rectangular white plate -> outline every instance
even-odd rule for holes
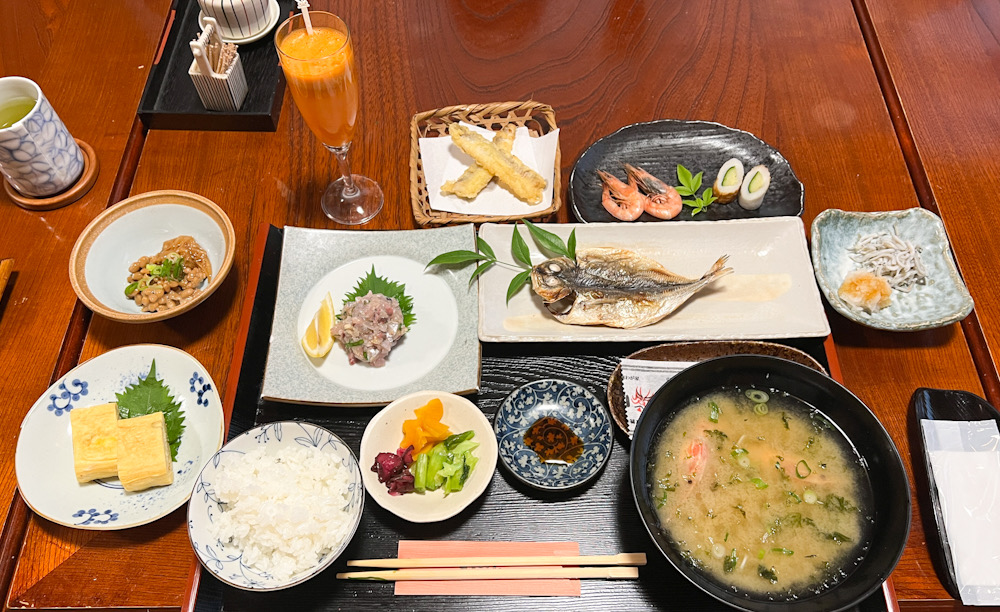
[[[269,349],[261,393],[265,399],[312,404],[345,405],[383,405],[412,392],[430,389],[460,394],[478,391],[481,347],[476,337],[477,322],[476,295],[469,282],[473,267],[426,270],[426,263],[443,251],[474,248],[474,231],[470,225],[407,231],[339,231],[286,227]],[[337,343],[323,359],[308,358],[299,342],[325,295],[330,291],[337,314],[341,312],[344,297],[373,266],[377,275],[405,285],[405,293],[413,298],[414,325],[393,349],[383,367],[376,368],[364,363],[349,364],[345,350]]]
[[[728,264],[734,271],[693,296],[677,310],[656,324],[636,329],[565,325],[550,316],[540,298],[525,286],[506,304],[506,291],[517,271],[493,265],[479,280],[479,336],[482,341],[503,342],[540,341],[661,341],[822,337],[830,331],[807,251],[803,221],[797,217],[776,217],[759,219],[701,222],[578,224],[543,224],[539,226],[566,239],[575,228],[578,250],[590,247],[618,247],[632,250],[658,261],[668,270],[689,278],[700,278],[721,255],[729,254]],[[482,224],[479,235],[494,249],[500,261],[514,262],[510,246],[514,225]],[[543,255],[523,224],[517,228],[532,252],[532,263],[537,265],[549,257]]]

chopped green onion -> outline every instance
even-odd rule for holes
[[[710,413],[709,420],[714,423],[718,423],[719,417],[721,413],[718,405],[714,402],[709,402]]]
[[[765,403],[769,400],[769,396],[766,392],[759,390],[753,389],[749,389],[745,391],[746,397],[755,403]]]
[[[775,547],[777,548],[772,548],[771,551],[785,555],[793,555],[794,553],[793,551],[786,548],[780,547]]]
[[[756,477],[750,480],[755,486],[758,490],[766,489],[769,485],[760,478]]]
[[[807,462],[803,459],[798,462],[796,466],[796,476],[801,479],[805,479],[810,475],[812,471]]]
[[[139,282],[135,281],[130,284],[126,287],[125,292],[126,297],[131,297],[137,290],[139,286]]]
[[[733,548],[730,553],[725,559],[723,565],[724,572],[731,573],[736,567],[738,561],[738,557],[735,548]]]
[[[764,403],[759,403],[754,405],[754,410],[755,414],[762,415],[766,415],[768,412],[768,406]]]
[[[787,494],[795,500],[796,500],[796,503],[802,503],[802,498],[798,496],[795,492],[791,491],[788,491]]]
[[[760,549],[757,555],[758,559],[763,559],[766,553],[767,552],[763,549]]]
[[[803,494],[802,498],[805,503],[812,504],[817,503],[818,499],[817,495],[814,491],[806,489]]]

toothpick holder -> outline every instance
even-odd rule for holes
[[[240,108],[248,92],[246,78],[238,51],[230,67],[224,73],[214,72],[210,59],[210,50],[221,50],[223,44],[217,23],[213,18],[205,17],[203,32],[190,45],[194,58],[188,72],[203,104],[208,110],[223,111],[235,111]]]

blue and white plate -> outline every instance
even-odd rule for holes
[[[350,448],[336,435],[321,427],[305,422],[287,421],[262,425],[246,432],[230,441],[211,458],[197,478],[188,508],[188,531],[190,540],[200,563],[217,578],[237,588],[258,591],[271,591],[286,588],[303,582],[316,575],[335,561],[350,543],[360,522],[364,504],[365,492],[357,459]],[[299,447],[313,447],[330,455],[346,469],[347,482],[344,508],[351,523],[338,549],[326,553],[315,565],[284,580],[249,565],[243,560],[243,551],[232,543],[224,542],[210,536],[213,517],[224,510],[214,491],[220,466],[264,445],[278,450]]]
[[[25,502],[40,516],[64,526],[95,530],[116,530],[147,524],[168,514],[185,503],[190,496],[195,479],[202,467],[223,443],[223,411],[216,385],[203,365],[190,355],[173,347],[145,344],[114,349],[79,365],[57,381],[34,403],[22,422],[16,448],[15,466],[18,485]],[[74,409],[116,401],[116,395],[148,374],[154,359],[158,378],[164,382],[183,411],[185,427],[174,466],[174,483],[134,493],[126,492],[116,478],[98,480],[83,484],[78,483],[75,476],[69,412]]]
[[[582,485],[597,476],[610,457],[613,441],[611,422],[608,411],[599,399],[587,389],[575,383],[556,379],[543,379],[523,385],[508,396],[498,410],[494,420],[494,428],[498,441],[500,459],[509,471],[521,481],[535,488],[546,490],[562,490]],[[535,422],[546,416],[554,417],[566,425],[583,441],[584,451],[572,464],[543,463],[537,454],[524,443],[524,435]]]

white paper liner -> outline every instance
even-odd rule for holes
[[[625,358],[621,362],[621,372],[626,411],[627,433],[631,437],[636,423],[643,409],[659,388],[675,375],[695,363],[684,361],[656,361]]]
[[[1000,434],[994,421],[955,421],[921,420],[921,428],[931,470],[931,481],[936,489],[949,551],[953,563],[960,596],[964,605],[1000,605],[1000,450],[998,446]]]
[[[433,210],[460,214],[509,216],[526,215],[543,210],[551,205],[553,196],[553,182],[559,129],[533,139],[526,127],[517,127],[511,152],[524,163],[541,174],[546,183],[541,203],[532,205],[520,200],[497,184],[495,180],[491,181],[474,200],[467,200],[452,194],[441,194],[441,185],[448,180],[456,180],[475,161],[453,144],[450,137],[422,138],[418,140],[430,206]],[[463,123],[467,127],[492,141],[494,133],[484,128]]]

